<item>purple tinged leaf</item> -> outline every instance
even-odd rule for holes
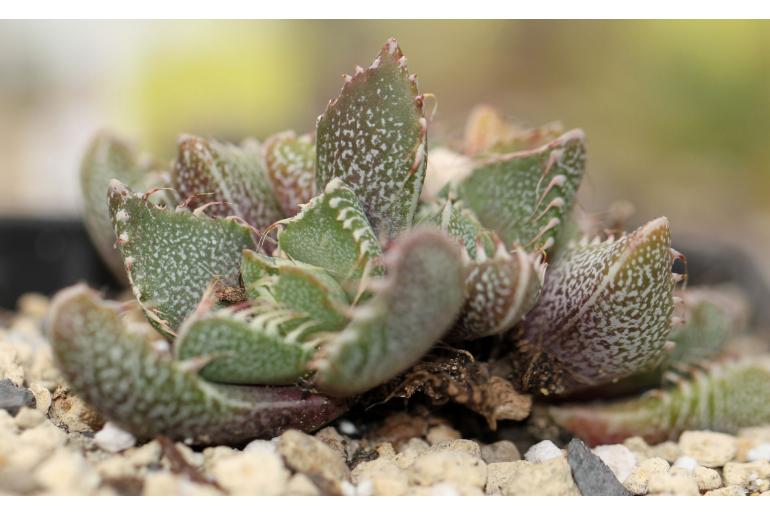
[[[283,218],[283,214],[273,194],[272,188],[263,168],[261,152],[257,144],[245,145],[241,147],[193,136],[180,137],[178,154],[173,173],[173,184],[189,208],[195,209],[208,205],[205,210],[210,216],[219,217],[236,216],[262,232],[275,221]]]
[[[658,365],[665,355],[667,336],[670,330],[674,305],[672,292],[675,280],[671,273],[674,257],[671,247],[668,219],[660,218],[617,240],[579,245],[570,250],[557,262],[550,265],[538,304],[526,317],[516,359],[523,388],[545,395],[565,395],[584,388],[618,380]]]
[[[295,216],[300,210],[300,206],[310,200],[315,194],[315,144],[311,135],[305,135],[298,137],[291,131],[277,134],[266,140],[263,146],[265,157],[266,173],[272,184],[276,199],[280,205],[285,216]]]
[[[219,385],[202,380],[196,373],[153,348],[154,333],[148,327],[144,330],[124,321],[118,310],[118,304],[103,302],[96,293],[81,284],[62,291],[54,298],[48,325],[56,361],[66,379],[81,396],[107,418],[140,438],[151,438],[162,434],[191,444],[212,445],[222,444],[237,445],[258,438],[273,437],[290,428],[311,431],[332,420],[347,409],[346,402],[312,394],[295,387],[255,387]]]

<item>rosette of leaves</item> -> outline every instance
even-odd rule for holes
[[[429,173],[447,182],[438,194],[423,192],[428,160],[428,123],[416,80],[395,40],[389,40],[368,68],[358,67],[318,119],[315,135],[277,134],[260,143],[250,139],[239,146],[197,136],[180,137],[178,155],[167,171],[145,165],[121,141],[101,134],[86,155],[81,171],[88,228],[107,259],[120,255],[121,271],[136,299],[128,305],[109,302],[84,286],[74,286],[55,297],[49,327],[57,363],[74,388],[109,419],[142,438],[162,434],[196,443],[238,443],[296,428],[310,431],[337,417],[365,394],[386,384],[386,395],[410,395],[420,390],[437,400],[453,399],[484,415],[493,427],[498,419],[525,419],[532,397],[565,396],[628,380],[655,369],[670,357],[675,283],[668,220],[659,218],[626,235],[591,241],[577,239],[572,208],[586,166],[583,132],[552,126],[534,130],[515,129],[488,108],[476,111],[469,120],[462,151],[454,153],[461,166],[442,170],[438,158]],[[459,367],[437,356],[437,349],[468,357]],[[132,306],[140,309],[150,326],[132,319]]]

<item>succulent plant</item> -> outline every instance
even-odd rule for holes
[[[292,428],[311,430],[331,421],[357,402],[423,392],[438,402],[454,400],[484,415],[493,427],[499,419],[526,419],[534,396],[537,400],[604,399],[609,395],[663,387],[619,405],[572,404],[553,407],[554,420],[597,441],[617,438],[623,431],[652,426],[658,434],[693,426],[725,428],[731,423],[769,420],[768,405],[737,417],[729,400],[770,381],[770,368],[761,360],[688,376],[703,386],[694,396],[682,368],[718,356],[739,325],[738,302],[719,293],[675,294],[682,277],[671,270],[681,255],[672,249],[668,220],[659,217],[630,233],[599,236],[603,229],[583,223],[573,203],[585,170],[585,140],[581,130],[562,131],[557,125],[525,130],[505,122],[492,108],[480,107],[471,114],[462,144],[429,153],[424,99],[395,40],[389,40],[369,68],[358,67],[318,119],[315,136],[283,132],[264,141],[234,145],[196,136],[181,136],[177,158],[168,171],[146,163],[118,139],[105,133],[96,136],[81,169],[87,226],[106,260],[120,259],[120,270],[134,294],[131,302],[108,301],[81,284],[58,294],[48,325],[57,362],[72,386],[109,419],[142,438],[162,434],[194,443],[239,443]],[[711,402],[702,395],[721,395],[727,406],[694,413]],[[675,326],[675,304],[691,315],[684,326]],[[139,322],[138,310],[151,325]]]

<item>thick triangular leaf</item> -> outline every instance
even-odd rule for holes
[[[280,250],[294,260],[316,266],[325,270],[342,283],[348,293],[354,293],[358,287],[357,283],[369,266],[370,274],[377,275],[381,273],[380,267],[371,262],[381,254],[381,247],[354,192],[339,179],[333,179],[326,187],[323,193],[306,204],[298,215],[285,221],[279,236]]]
[[[275,221],[283,218],[283,214],[273,194],[272,188],[263,168],[261,151],[257,143],[251,142],[241,147],[193,136],[185,136],[180,139],[177,159],[174,167],[173,184],[188,206],[192,209],[211,203],[207,210],[210,215],[217,217],[237,216],[262,232]]]
[[[671,273],[674,255],[670,248],[670,236],[668,220],[660,218],[619,239],[577,246],[549,267],[538,305],[526,316],[522,340],[519,344],[520,355],[516,358],[523,388],[543,394],[565,394],[587,387],[618,380],[657,365],[664,357],[667,336],[671,328],[674,278]]]
[[[264,142],[264,148],[266,172],[272,184],[275,196],[285,216],[294,216],[299,212],[301,204],[308,202],[315,194],[315,169],[316,159],[315,144],[310,134],[297,137],[293,131],[287,131],[273,136]]]
[[[697,371],[688,379],[680,381],[676,386],[666,390],[654,390],[634,399],[606,403],[578,404],[565,405],[551,408],[550,413],[555,422],[591,445],[618,443],[631,436],[640,436],[650,443],[676,438],[683,430],[708,430],[732,433],[743,427],[759,426],[770,424],[770,356],[764,355],[721,364],[714,364],[705,371]]]
[[[151,173],[151,164],[147,159],[141,158],[134,148],[122,140],[107,132],[100,132],[94,136],[82,160],[80,171],[80,184],[84,207],[84,221],[90,236],[102,258],[117,277],[126,280],[123,264],[119,251],[115,249],[115,237],[107,202],[107,189],[111,180],[116,179],[142,191],[159,186],[165,186],[163,176],[158,172]]]
[[[202,360],[206,363],[200,371],[200,376],[212,382],[235,384],[261,384],[278,385],[295,383],[304,373],[305,365],[314,353],[314,346],[300,343],[297,334],[285,335],[280,326],[288,321],[305,318],[278,307],[268,307],[267,309],[243,310],[224,309],[192,316],[181,327],[175,343],[175,356],[180,360]]]
[[[550,143],[537,149],[498,156],[482,163],[457,186],[458,198],[475,213],[484,227],[494,230],[507,245],[518,243],[533,251],[551,248],[557,240],[560,229],[571,208],[584,171],[585,158],[584,137],[581,130],[572,130]]]
[[[480,247],[477,259],[466,261],[465,302],[462,312],[451,333],[450,340],[471,340],[504,332],[510,329],[523,318],[535,304],[542,288],[545,268],[540,255],[530,255],[521,248],[516,248],[510,253],[499,243],[493,256],[487,257],[486,252]]]
[[[109,185],[109,206],[118,245],[123,256],[126,270],[135,295],[151,322],[165,335],[173,335],[186,316],[194,310],[206,289],[215,279],[225,286],[238,286],[239,266],[243,249],[253,245],[252,231],[238,220],[210,218],[202,213],[194,213],[180,208],[176,210],[163,209],[153,205],[142,195],[133,193],[117,180]]]
[[[102,302],[96,293],[83,286],[75,286],[59,293],[54,300],[48,325],[54,353],[59,367],[70,384],[89,403],[110,420],[141,438],[151,438],[162,434],[192,444],[241,444],[257,438],[273,437],[292,427],[310,431],[332,420],[346,409],[345,403],[309,393],[293,387],[246,387],[218,385],[204,381],[194,372],[153,348],[151,330],[142,331],[122,320],[115,305]]]
[[[332,101],[317,121],[317,190],[322,190],[335,177],[343,179],[356,193],[364,206],[367,216],[378,236],[392,239],[411,225],[424,179],[427,138],[427,123],[423,113],[423,100],[417,90],[416,78],[408,74],[406,60],[394,39],[390,39],[368,69],[358,68],[352,77],[347,76],[340,95]]]
[[[341,333],[331,336],[321,349],[312,366],[317,370],[316,383],[321,391],[340,396],[361,393],[392,378],[414,364],[451,326],[460,310],[463,300],[463,273],[459,247],[441,233],[420,229],[408,233],[393,246],[385,256],[388,274],[376,288],[376,294],[364,304],[354,310],[351,322]]]

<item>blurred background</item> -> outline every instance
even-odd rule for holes
[[[388,36],[397,36],[423,91],[436,94],[438,106],[432,133],[459,139],[468,110],[480,102],[492,103],[513,120],[532,126],[560,119],[566,128],[582,127],[588,135],[588,174],[580,193],[580,204],[590,212],[603,212],[614,199],[627,199],[636,206],[634,222],[667,214],[675,234],[692,234],[732,242],[753,255],[767,275],[770,270],[770,22],[657,21],[605,22],[564,21],[288,21],[78,22],[0,21],[0,218],[76,218],[80,207],[77,185],[78,162],[90,136],[100,127],[112,128],[163,159],[173,159],[177,134],[185,132],[237,140],[249,135],[261,138],[290,127],[302,132],[313,130],[316,117],[341,88],[341,74],[370,62]]]

